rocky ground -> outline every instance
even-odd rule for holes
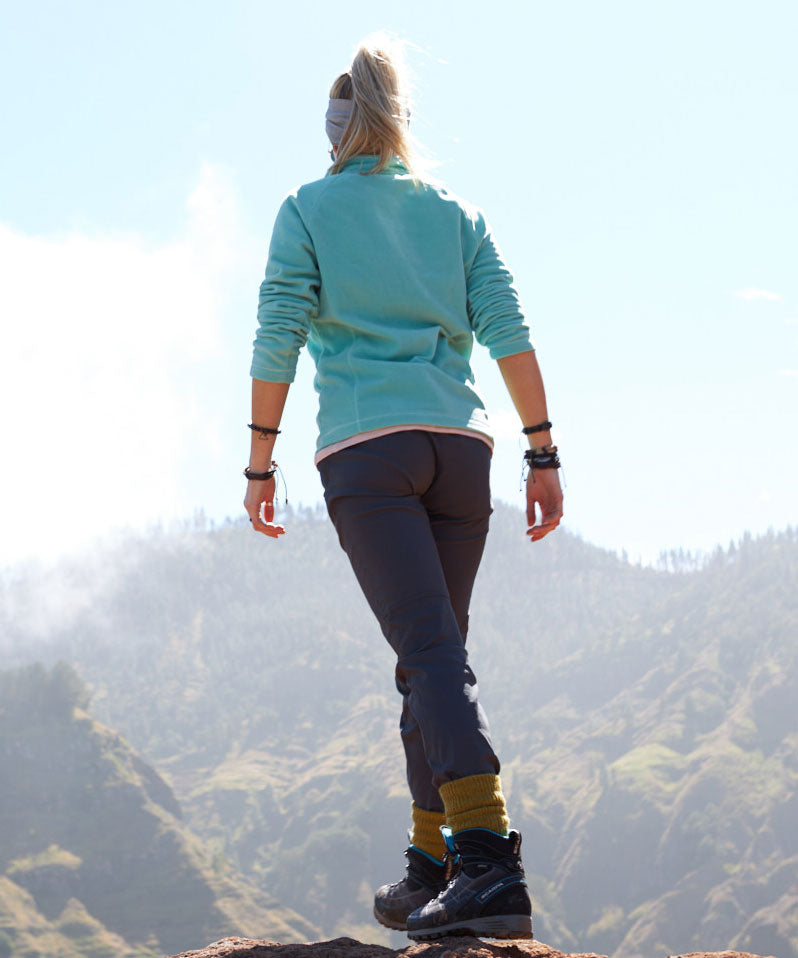
[[[282,944],[275,942],[234,937],[223,939],[199,950],[185,952],[170,958],[607,958],[593,953],[566,954],[537,941],[491,942],[469,936],[448,938],[437,942],[413,943],[401,950],[394,950],[380,945],[364,944],[349,938],[342,938],[321,942],[297,944]],[[716,953],[696,952],[669,958],[773,958],[773,956],[759,956],[739,952],[725,951]],[[666,958],[659,955],[650,958]]]

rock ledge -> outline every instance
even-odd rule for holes
[[[372,944],[366,944],[344,937],[322,942],[295,944],[281,944],[276,942],[235,937],[228,937],[209,945],[203,949],[181,953],[170,958],[608,958],[594,953],[566,954],[537,941],[488,941],[468,936],[447,938],[436,942],[414,943],[400,950]],[[733,951],[711,953],[697,952],[667,958],[774,958],[774,956],[759,956]],[[666,956],[652,955],[651,958],[666,958]]]

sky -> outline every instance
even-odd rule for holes
[[[286,193],[325,174],[329,161],[323,121],[330,81],[349,64],[358,40],[378,29],[404,39],[415,88],[411,125],[439,180],[484,210],[516,280],[537,348],[565,479],[564,527],[603,547],[652,563],[665,550],[709,551],[743,535],[798,524],[798,448],[794,438],[798,396],[798,154],[796,37],[798,9],[792,2],[542,2],[345,4],[144,0],[135,4],[0,1],[0,404],[5,454],[0,485],[0,565],[59,557],[136,529],[201,513],[215,521],[241,516],[249,438],[249,368],[258,294],[275,213]],[[276,449],[292,505],[320,503],[321,488],[312,459],[316,435],[312,361],[303,353]],[[473,369],[497,432],[492,477],[493,497],[521,506],[519,422],[490,357],[475,346]]]

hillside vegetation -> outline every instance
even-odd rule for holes
[[[536,902],[536,935],[563,950],[592,950],[624,957],[730,948],[789,958],[798,957],[798,669],[798,538],[793,529],[719,549],[699,567],[684,556],[667,556],[670,571],[641,568],[561,530],[532,546],[524,538],[521,514],[499,504],[472,606],[469,648],[500,756],[511,815],[524,836],[524,858]],[[390,943],[369,917],[374,886],[401,876],[409,805],[402,765],[392,655],[361,597],[326,517],[307,512],[287,517],[288,535],[270,542],[237,524],[129,539],[115,549],[48,572],[49,593],[35,568],[6,576],[1,611],[3,656],[8,665],[63,659],[73,664],[93,692],[92,713],[124,736],[173,788],[188,827],[211,849],[217,876],[246,880],[329,935]],[[16,858],[44,851],[33,845],[15,850]],[[52,838],[58,849],[81,857],[80,850]],[[50,594],[58,617],[45,608]]]
[[[50,670],[38,665],[0,673],[0,768],[3,772],[0,799],[0,956],[18,958],[90,956],[94,958],[152,958],[239,931],[245,925],[250,931],[296,941],[316,933],[315,928],[239,877],[219,873],[200,840],[181,822],[181,811],[169,786],[117,734],[86,715],[88,694],[72,668],[61,663]]]

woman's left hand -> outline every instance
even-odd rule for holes
[[[248,480],[244,506],[252,524],[253,529],[275,539],[286,532],[282,525],[274,523],[274,499],[276,488],[276,482],[273,478],[265,480]]]
[[[528,475],[526,482],[527,514],[528,527],[527,534],[531,541],[538,541],[558,526],[563,514],[563,494],[559,478],[559,469],[538,469]],[[536,505],[541,510],[541,522],[536,525]]]

